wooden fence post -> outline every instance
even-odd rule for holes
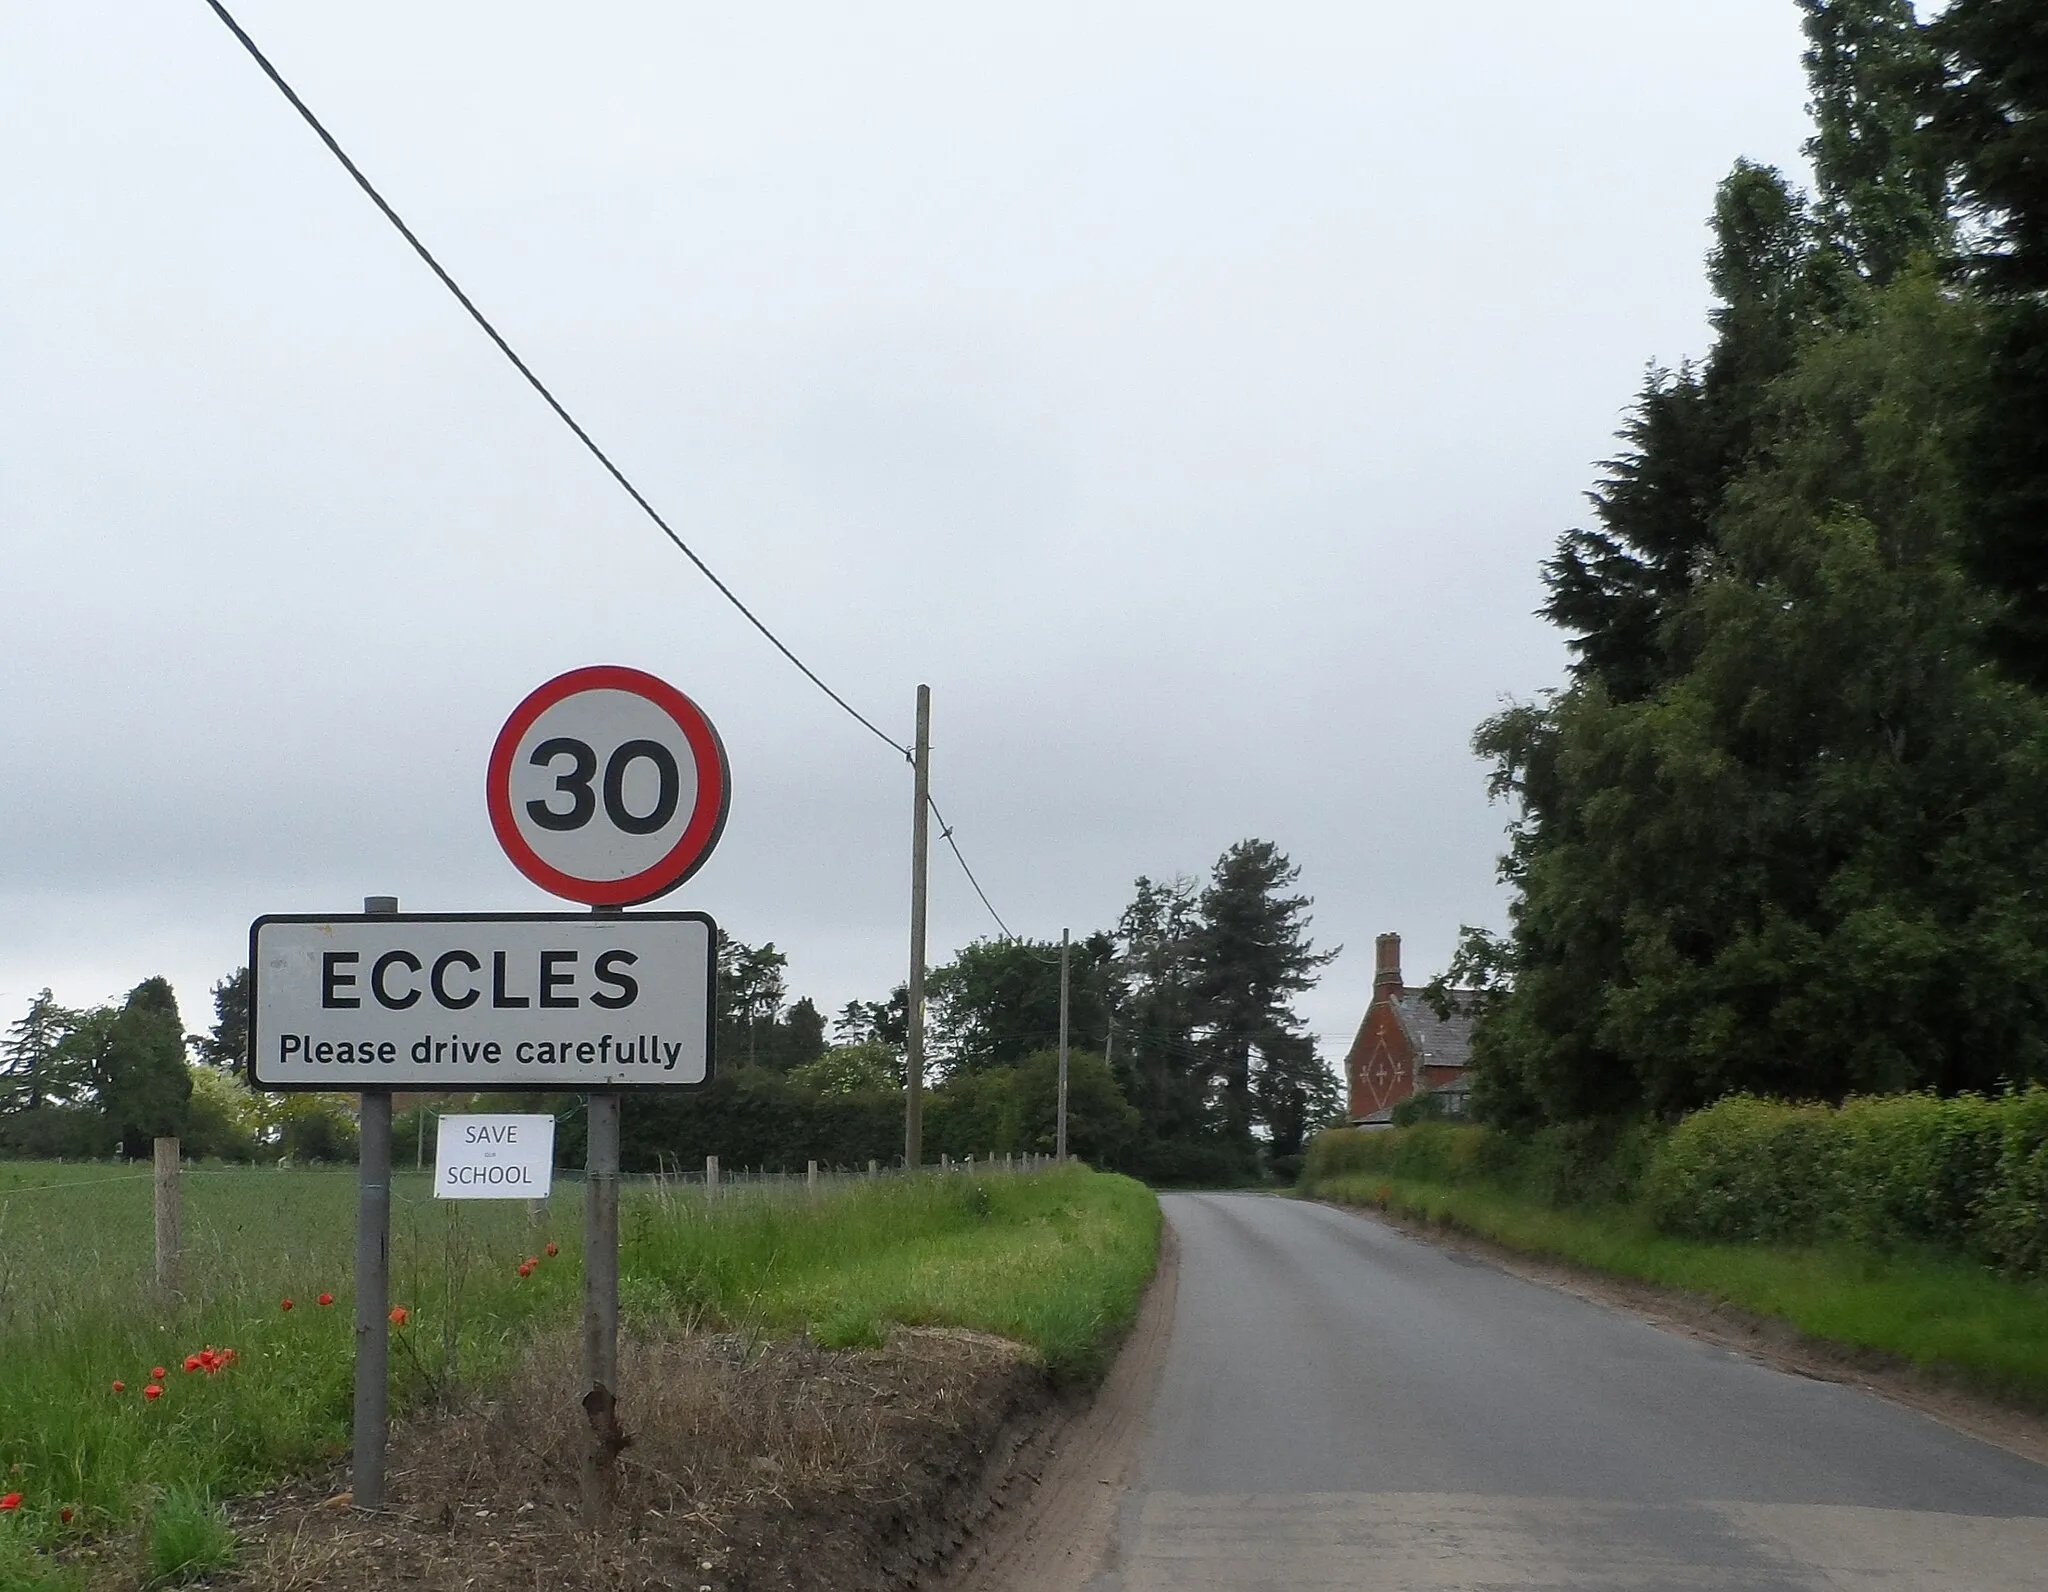
[[[176,1137],[157,1137],[154,1141],[154,1188],[155,1280],[159,1297],[166,1302],[176,1297],[180,1287],[181,1235],[180,1140]]]
[[[715,1155],[707,1155],[705,1163],[705,1173],[707,1198],[714,1200],[718,1198],[720,1193],[720,1172],[719,1157]]]

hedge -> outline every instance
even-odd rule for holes
[[[1310,1147],[1304,1184],[1309,1191],[1335,1178],[1377,1176],[1438,1183],[1488,1182],[1554,1204],[1639,1202],[1659,1231],[1717,1241],[1795,1244],[1846,1243],[1870,1248],[1927,1245],[1966,1255],[2014,1276],[2048,1276],[2048,1088],[2037,1086],[1996,1098],[1918,1094],[1851,1099],[1840,1106],[1796,1105],[1737,1095],[1685,1118],[1667,1132],[1644,1123],[1575,1124],[1518,1137],[1483,1127],[1432,1123],[1376,1132],[1334,1128]]]
[[[1716,1239],[1803,1243],[1843,1241],[1874,1247],[1925,1242],[1972,1255],[2015,1275],[2048,1274],[2048,1089],[2037,1086],[1995,1099],[1970,1094],[1944,1099],[1924,1094],[1853,1099],[1838,1107],[1784,1104],[1739,1095],[1685,1118],[1662,1145],[1643,1184],[1644,1201],[1659,1228],[1675,1234]]]

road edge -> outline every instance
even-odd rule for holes
[[[1811,1336],[1784,1321],[1697,1293],[1616,1275],[1551,1256],[1524,1251],[1464,1229],[1313,1196],[1308,1201],[1359,1219],[1372,1221],[1437,1248],[1457,1251],[1515,1276],[1802,1377],[1854,1387],[1921,1414],[1950,1429],[2037,1464],[2048,1465],[2048,1414],[2006,1404],[1895,1357]]]
[[[1170,1221],[1162,1215],[1158,1262],[1130,1330],[1094,1395],[1058,1404],[1014,1450],[991,1491],[981,1526],[962,1543],[941,1574],[925,1583],[930,1592],[1078,1592],[1100,1571],[1111,1552],[1118,1511],[1139,1453],[1140,1443],[1164,1369],[1178,1294],[1179,1246]]]

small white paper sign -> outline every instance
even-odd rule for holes
[[[448,1114],[439,1118],[434,1192],[437,1198],[538,1200],[550,1192],[555,1122],[551,1115],[519,1114]]]

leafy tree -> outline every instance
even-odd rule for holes
[[[189,1159],[211,1158],[245,1163],[257,1158],[261,1147],[264,1115],[261,1103],[235,1073],[209,1064],[192,1068],[192,1093],[187,1110],[180,1151]]]
[[[1100,1167],[1118,1167],[1137,1142],[1140,1126],[1138,1114],[1125,1099],[1101,1053],[1070,1049],[1068,1061],[1068,1148],[1071,1155]],[[1014,1070],[1013,1117],[1004,1143],[986,1147],[992,1150],[1052,1153],[1057,1149],[1058,1051],[1050,1048],[1026,1057]]]
[[[1977,660],[1986,636],[2022,677],[2048,686],[2048,321],[2030,294],[2048,279],[2048,181],[2030,155],[2048,148],[2031,106],[2048,99],[2048,46],[2036,7],[1962,0],[1926,30],[1901,0],[1805,0],[1817,194],[1808,207],[1773,175],[1738,167],[1716,206],[1716,347],[1674,421],[1641,411],[1624,467],[1603,491],[1601,535],[1569,537],[1548,569],[1551,618],[1578,634],[1572,684],[1482,725],[1474,745],[1494,762],[1493,791],[1517,806],[1502,874],[1519,891],[1508,941],[1469,937],[1460,954],[1489,980],[1476,1039],[1475,1107],[1499,1119],[1574,1119],[1687,1108],[1733,1088],[1813,1097],[1898,1087],[1983,1088],[2047,1068],[2047,826],[2034,795],[2048,748],[2042,705],[1989,676]],[[1952,172],[1974,212],[1974,280],[2030,296],[1992,305],[1937,278],[1956,250]],[[1617,481],[1668,517],[1623,520]]]
[[[1016,1101],[1017,1070],[1013,1067],[996,1067],[952,1073],[927,1099],[924,1110],[925,1153],[958,1157],[1019,1153],[1028,1148],[1021,1140]]]
[[[721,932],[718,953],[719,972],[716,996],[716,1055],[719,1068],[764,1068],[783,1072],[816,1059],[825,1050],[824,1019],[808,996],[787,1004],[786,957],[770,942],[756,949]]]
[[[288,1096],[275,1111],[278,1153],[298,1164],[354,1162],[359,1154],[359,1127],[351,1111],[349,1097],[316,1093],[296,1093]]]
[[[833,1039],[838,1044],[872,1042],[898,1048],[905,1046],[908,1040],[908,985],[898,985],[885,1002],[849,1001],[833,1021]]]
[[[36,1111],[46,1104],[67,1101],[74,1092],[76,1068],[68,1066],[63,1041],[80,1023],[82,1014],[58,1005],[47,987],[34,998],[24,1016],[8,1028],[5,1040],[0,1042],[0,1111]]]
[[[1336,1073],[1323,1059],[1312,1035],[1285,1033],[1275,1035],[1266,1045],[1254,1085],[1255,1112],[1264,1127],[1275,1168],[1290,1177],[1297,1170],[1309,1136],[1341,1115],[1343,1099]]]
[[[1800,0],[1808,46],[1804,57],[1816,130],[1807,144],[1819,198],[1819,223],[1830,257],[1869,283],[1888,284],[1920,258],[1946,257],[1953,247],[1946,162],[1925,113],[1927,94],[1939,75],[1937,51],[1915,18],[1910,0]]]
[[[1313,987],[1316,973],[1338,953],[1316,951],[1307,936],[1309,897],[1282,893],[1299,879],[1299,869],[1271,842],[1251,838],[1229,847],[1219,859],[1198,902],[1194,991],[1206,1038],[1222,1082],[1225,1138],[1248,1156],[1253,1146],[1255,1053],[1268,1071],[1279,1057],[1293,1067],[1302,1041],[1299,1021],[1291,1009],[1292,997]]]
[[[977,940],[931,974],[927,987],[931,1005],[932,1051],[950,1071],[1010,1065],[1058,1040],[1060,1003],[1060,945],[1050,941]],[[1097,933],[1071,945],[1069,957],[1069,1042],[1099,1045],[1108,1030],[1108,968],[1116,949],[1109,935]]]
[[[230,1071],[239,1069],[246,1065],[250,1022],[249,969],[242,966],[214,985],[211,994],[217,1020],[208,1034],[189,1036],[188,1042],[201,1061],[208,1066]]]
[[[1514,908],[1513,989],[1478,1035],[1482,1106],[1497,1115],[1571,1118],[1688,1108],[1735,1089],[1807,1097],[1912,1087],[1983,1088],[2048,1069],[2048,908],[2048,822],[2034,793],[2048,757],[2048,709],[1986,675],[1970,647],[1988,605],[1957,567],[1961,529],[1954,442],[1978,397],[1977,309],[1923,273],[1863,295],[1846,327],[1818,338],[1773,392],[1772,445],[1731,491],[1716,526],[1718,560],[1681,615],[1695,641],[1693,666],[1644,702],[1620,702],[1586,687],[1496,717],[1476,739],[1523,814],[1504,866],[1522,893]]]
[[[162,977],[152,977],[133,988],[97,1046],[93,1084],[100,1110],[130,1158],[149,1155],[153,1138],[181,1134],[193,1085],[187,1069],[183,1027],[171,986]]]
[[[901,1056],[889,1047],[872,1041],[830,1048],[815,1059],[790,1071],[791,1083],[816,1092],[830,1094],[890,1093],[903,1089],[903,1065]]]
[[[720,931],[718,948],[716,1045],[719,1059],[727,1066],[751,1066],[759,1063],[761,1031],[764,1025],[772,1032],[787,995],[784,972],[788,959],[770,942],[756,949]]]

